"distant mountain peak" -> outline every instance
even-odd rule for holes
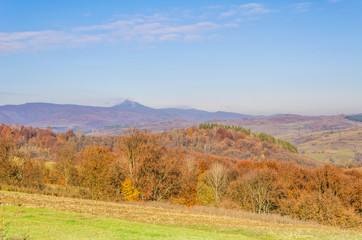
[[[126,100],[124,101],[120,104],[114,106],[111,108],[118,109],[122,109],[126,110],[127,108],[127,110],[132,109],[146,109],[146,108],[148,109],[149,108],[137,102],[129,100]]]
[[[126,100],[124,101],[120,104],[119,105],[125,106],[129,106],[134,108],[135,107],[138,105],[142,105],[134,101],[128,100]]]

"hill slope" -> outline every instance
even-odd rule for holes
[[[287,144],[289,143],[284,142],[284,146],[273,137],[262,134],[262,135],[250,132],[246,134],[242,131],[248,131],[240,127],[239,132],[237,128],[225,129],[226,126],[218,125],[210,129],[204,128],[202,123],[198,129],[194,127],[183,130],[166,131],[161,133],[163,145],[170,148],[183,148],[190,152],[195,152],[238,160],[264,161],[273,159],[277,161],[294,161],[301,165],[306,166],[314,167],[318,165],[315,161],[301,154],[298,154],[296,150],[287,149]]]

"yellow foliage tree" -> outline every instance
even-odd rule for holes
[[[199,180],[197,186],[197,202],[201,203],[201,204],[206,206],[210,206],[214,204],[216,199],[215,200],[215,196],[213,193],[212,187],[206,184],[205,178],[206,178],[205,174],[202,174],[199,178]]]
[[[126,178],[124,182],[122,183],[122,187],[121,191],[124,197],[124,200],[127,201],[138,201],[139,193],[139,192],[132,184],[131,180],[127,178]]]

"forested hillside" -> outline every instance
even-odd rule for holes
[[[209,154],[222,157],[235,158],[239,160],[264,161],[273,159],[277,161],[294,161],[305,166],[317,166],[316,162],[302,155],[298,154],[297,148],[293,145],[285,141],[276,139],[274,137],[264,133],[255,133],[250,130],[237,126],[232,126],[213,124],[200,124],[198,128],[194,127],[183,130],[166,131],[161,134],[162,145],[172,148],[183,148],[191,152],[197,152]]]
[[[237,209],[260,213],[276,213],[327,224],[348,227],[360,227],[362,208],[361,204],[362,174],[357,170],[347,170],[335,167],[313,165],[303,157],[297,154],[293,145],[275,140],[272,136],[264,134],[254,134],[248,130],[238,127],[230,127],[215,125],[202,125],[184,130],[152,134],[131,128],[122,135],[112,136],[86,136],[72,131],[56,134],[50,129],[0,125],[0,179],[2,189],[44,193],[53,195],[116,201],[165,201],[189,206],[200,205]]]
[[[343,115],[327,116],[309,116],[287,115],[280,115],[275,117],[255,119],[225,120],[215,120],[209,122],[227,125],[240,125],[253,131],[258,132],[263,132],[270,134],[279,139],[282,139],[294,144],[298,147],[299,152],[321,163],[329,163],[335,165],[341,165],[347,167],[355,166],[360,164],[360,155],[362,152],[362,139],[360,135],[361,129],[358,120],[360,115],[355,115],[347,116]]]

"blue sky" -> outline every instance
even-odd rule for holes
[[[278,1],[168,1],[90,1],[0,0],[0,105],[34,102],[72,103],[85,105],[110,106],[121,102],[125,99],[131,99],[152,107],[190,107],[214,111],[222,110],[251,114],[292,113],[311,115],[362,113],[362,0]]]

